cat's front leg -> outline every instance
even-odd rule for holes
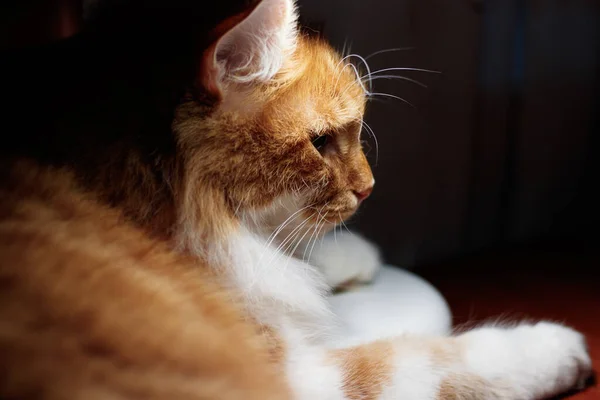
[[[591,374],[591,363],[584,337],[573,329],[554,323],[543,322],[535,324],[524,324],[511,328],[490,327],[477,329],[457,337],[457,342],[463,359],[462,361],[469,372],[476,374],[498,390],[498,398],[517,399],[540,399],[559,394],[574,388],[583,388],[586,380]]]
[[[371,281],[382,264],[380,253],[378,248],[361,236],[353,232],[343,231],[329,233],[306,252],[309,256],[308,262],[321,270],[328,284],[333,288],[337,288],[354,283],[365,283]]]
[[[556,324],[543,322],[534,325],[524,324],[512,328],[484,327],[453,337],[435,337],[405,336],[332,351],[323,360],[331,359],[338,368],[339,383],[334,385],[339,391],[336,397],[333,392],[326,398],[339,399],[369,399],[392,400],[398,399],[433,400],[535,400],[548,398],[582,386],[591,373],[591,361],[582,335],[572,329]],[[311,393],[303,393],[299,398],[319,398],[319,391],[327,387],[326,376],[336,376],[334,370],[328,375],[321,373],[315,375],[315,390]],[[309,389],[306,371],[318,371],[312,367],[306,369],[296,383],[300,393]],[[331,360],[323,364],[332,368]]]
[[[394,361],[407,371],[397,370],[393,384],[382,398],[388,399],[405,398],[408,393],[432,393],[424,387],[418,385],[430,381],[435,387],[435,395],[427,397],[413,397],[439,400],[460,399],[535,400],[551,397],[582,386],[591,373],[591,362],[583,336],[574,330],[557,324],[544,322],[535,324],[522,324],[511,328],[493,327],[482,327],[455,337],[428,340],[408,339],[396,341]],[[420,358],[417,350],[420,346],[429,355]]]

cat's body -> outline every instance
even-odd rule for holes
[[[326,346],[334,320],[325,298],[328,287],[322,275],[302,258],[327,263],[327,256],[313,257],[314,243],[321,234],[352,214],[373,188],[373,178],[360,146],[359,138],[366,97],[364,82],[325,42],[297,32],[293,3],[283,0],[265,0],[258,4],[203,19],[209,33],[194,40],[193,13],[166,37],[177,42],[136,47],[150,21],[127,37],[104,41],[67,43],[68,54],[86,49],[93,59],[74,56],[75,64],[56,62],[56,69],[30,64],[24,74],[41,84],[22,90],[13,84],[14,106],[8,117],[16,120],[3,155],[0,210],[1,299],[0,345],[3,373],[0,383],[0,398],[95,399],[134,398],[231,399],[534,399],[567,390],[589,376],[590,364],[581,335],[567,328],[546,323],[508,328],[483,328],[455,337],[399,337],[340,348]],[[36,113],[36,102],[44,101],[44,90],[63,90]],[[370,278],[371,267],[352,275],[361,280]],[[89,76],[75,81],[66,67]],[[48,69],[65,78],[66,87],[58,76],[44,78]],[[90,80],[89,73],[103,76]]]

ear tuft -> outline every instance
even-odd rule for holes
[[[209,78],[218,82],[206,82],[208,87],[217,87],[223,83],[241,83],[264,82],[269,80],[279,71],[286,57],[293,53],[296,45],[297,27],[297,18],[294,0],[262,0],[248,16],[224,34],[215,44],[208,60],[216,73]]]

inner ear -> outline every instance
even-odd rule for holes
[[[279,71],[286,57],[293,53],[296,44],[297,28],[297,18],[293,0],[262,0],[245,12],[231,17],[221,23],[215,30],[215,40],[203,54],[201,73],[201,81],[203,88],[213,95],[220,97],[224,86],[230,83],[245,84],[268,81]]]

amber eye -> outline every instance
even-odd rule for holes
[[[312,142],[313,146],[320,152],[322,152],[324,148],[327,144],[329,141],[329,136],[327,135],[321,135],[316,137],[312,140]]]

